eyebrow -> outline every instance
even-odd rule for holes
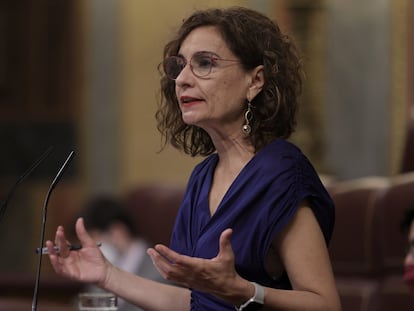
[[[216,53],[211,51],[203,50],[199,50],[201,51],[197,51],[192,54],[190,58],[197,54],[210,54],[218,58],[221,58],[221,56],[220,56]],[[175,56],[181,57],[185,59],[184,55],[181,53],[179,53]]]

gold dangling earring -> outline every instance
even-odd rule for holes
[[[251,108],[252,106],[249,100],[248,99],[247,105],[247,109],[244,115],[245,121],[245,123],[242,128],[243,133],[247,136],[250,135],[251,131],[250,121],[252,120],[253,116],[253,114]]]

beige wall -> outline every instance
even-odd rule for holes
[[[161,153],[157,153],[160,146],[160,135],[156,128],[156,123],[154,118],[158,88],[158,73],[156,69],[162,57],[162,49],[169,36],[170,32],[178,26],[184,17],[195,8],[201,8],[212,6],[246,5],[246,1],[192,1],[186,0],[164,1],[147,1],[126,0],[118,2],[118,9],[120,25],[119,46],[120,73],[119,82],[119,123],[120,127],[119,131],[120,153],[119,157],[120,179],[120,189],[128,188],[140,182],[155,181],[171,181],[179,183],[185,183],[194,165],[199,162],[200,158],[193,159],[189,156],[180,153],[174,149],[168,148]]]

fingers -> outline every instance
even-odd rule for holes
[[[185,267],[189,269],[193,268],[196,258],[192,258],[185,255],[179,254],[167,247],[163,245],[157,245],[153,248],[148,250],[147,254],[148,253],[157,269],[164,277],[168,274],[175,274],[179,273],[179,271]]]
[[[68,244],[67,240],[65,236],[64,229],[62,226],[58,226],[55,237],[55,243],[54,243],[59,249],[59,255],[63,257],[67,257],[69,254]],[[53,244],[52,243],[51,247],[48,247],[48,251],[52,254],[57,255],[57,253],[53,248]],[[51,251],[52,248],[52,253]]]
[[[179,254],[167,247],[163,245],[159,244],[154,247],[157,252],[165,259],[169,262],[171,263],[175,263],[182,255]]]
[[[147,252],[148,254],[151,258],[153,262],[153,263],[159,272],[165,277],[165,272],[170,270],[171,266],[175,264],[178,261],[183,261],[179,258],[183,256],[162,245],[157,245],[153,248],[149,248]]]
[[[48,249],[48,253],[49,255],[53,255],[56,256],[56,252],[54,248],[54,244],[55,245],[52,241],[48,240],[47,240],[45,244],[46,244],[46,246]]]
[[[162,260],[159,261],[162,265],[168,268],[172,265],[176,266],[177,268],[180,267],[189,269],[193,269],[198,262],[203,260],[203,259],[192,257],[185,255],[180,254],[165,246],[160,244],[159,244],[154,247],[156,251],[160,256]]]
[[[64,267],[60,261],[60,260],[64,259],[60,256],[60,252],[59,255],[55,250],[55,243],[53,243],[53,242],[49,240],[45,242],[48,249],[50,262],[55,271],[59,274],[63,274]]]
[[[158,254],[163,257],[165,261],[169,264],[177,264],[183,266],[190,266],[194,265],[194,258],[180,254],[163,245],[159,244],[154,247],[155,248],[154,252],[148,254],[152,257]],[[221,233],[219,243],[219,252],[216,258],[221,257],[227,257],[227,259],[234,259],[234,253],[231,245],[231,241],[232,229],[226,229]]]
[[[157,245],[153,248],[148,249],[147,253],[149,254],[155,266],[162,276],[167,279],[178,283],[184,286],[195,288],[202,290],[210,290],[218,284],[217,280],[222,283],[229,279],[233,280],[236,275],[234,267],[234,253],[231,244],[232,229],[226,229],[221,234],[218,242],[219,248],[217,256],[211,259],[198,258],[180,254],[163,245]]]
[[[70,255],[70,251],[69,247],[71,243],[67,240],[65,234],[63,226],[58,226],[55,236],[55,242],[47,241],[46,244],[49,254],[52,255],[51,259],[53,260],[54,257],[57,256],[64,258],[68,257]],[[84,225],[84,222],[82,218],[78,218],[75,226],[77,235],[83,247],[89,246],[90,247],[97,247],[95,242],[92,238],[88,233]],[[54,246],[58,246],[56,247],[60,250],[58,251],[55,250]]]
[[[149,248],[146,253],[150,256],[153,263],[156,268],[161,275],[165,278],[167,277],[165,272],[164,271],[163,267],[165,263],[161,263],[164,261],[167,261],[160,253],[153,248]]]

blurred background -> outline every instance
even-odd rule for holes
[[[23,275],[34,278],[36,263],[35,249],[39,241],[41,214],[44,198],[51,181],[71,150],[75,150],[75,158],[50,199],[46,237],[52,240],[57,224],[71,224],[82,200],[86,197],[105,192],[121,195],[142,184],[165,183],[184,186],[194,165],[202,159],[185,156],[170,147],[160,153],[161,141],[154,118],[159,78],[157,67],[161,61],[163,45],[185,17],[196,8],[238,5],[254,8],[277,20],[283,30],[294,37],[302,53],[307,75],[297,130],[291,140],[299,145],[315,165],[320,174],[340,181],[367,176],[390,176],[412,169],[414,159],[407,156],[408,130],[413,121],[414,93],[413,81],[414,3],[409,0],[272,0],[231,1],[183,0],[166,1],[153,0],[0,0],[0,199],[5,198],[14,181],[50,146],[55,146],[52,155],[18,188],[0,225],[0,275]],[[44,274],[52,273],[45,259]]]

